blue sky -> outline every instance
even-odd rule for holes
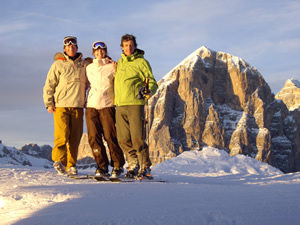
[[[19,147],[27,143],[48,144],[53,145],[53,121],[52,116],[46,112],[42,98],[42,91],[47,73],[53,61],[53,57],[55,53],[63,50],[62,40],[64,36],[72,35],[78,38],[79,51],[86,57],[92,57],[91,44],[98,39],[107,42],[109,55],[115,60],[119,59],[121,51],[120,44],[120,37],[126,33],[134,34],[137,38],[138,47],[145,51],[145,57],[151,64],[154,76],[159,80],[186,57],[201,46],[205,46],[213,50],[226,52],[242,58],[257,69],[263,76],[275,94],[282,88],[286,80],[290,78],[300,79],[300,0],[254,0],[250,1],[242,0],[164,0],[140,1],[136,0],[122,1],[96,1],[91,0],[79,1],[53,0],[49,1],[33,0],[12,0],[1,2],[0,13],[0,72],[1,76],[0,89],[0,139],[5,145]]]

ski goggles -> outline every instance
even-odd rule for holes
[[[100,41],[95,41],[97,42],[94,42],[92,46],[93,46],[93,49],[98,49],[99,48],[103,49],[107,48],[106,44],[104,42]]]
[[[63,41],[64,45],[64,46],[73,45],[77,45],[77,38],[76,37],[68,36],[69,37],[65,37]]]

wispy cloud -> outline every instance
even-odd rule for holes
[[[13,22],[4,24],[0,24],[0,33],[4,34],[5,33],[9,33],[16,32],[29,29],[32,25],[32,23],[28,22],[20,21],[17,21]]]
[[[75,23],[74,18],[76,18],[76,16],[75,15],[73,19],[71,16],[63,16],[63,14],[59,16],[56,16],[42,13],[36,12],[32,12],[28,13],[24,13],[23,16],[25,18],[28,20],[28,19],[39,20],[45,20],[49,22],[52,21],[58,22],[64,24],[68,24]]]

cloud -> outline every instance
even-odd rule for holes
[[[33,26],[31,25],[33,24],[22,21],[15,21],[15,22],[4,24],[0,24],[0,33],[4,34],[6,33],[10,33],[26,30]]]

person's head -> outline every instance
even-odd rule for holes
[[[92,46],[93,50],[93,55],[94,55],[96,59],[101,59],[106,57],[107,55],[107,47],[105,43],[101,41],[97,41],[95,42],[94,42]]]
[[[135,36],[127,34],[126,34],[122,36],[121,41],[121,45],[123,52],[126,56],[132,55],[136,49],[137,48],[137,44]]]
[[[73,57],[76,55],[78,48],[77,42],[77,38],[72,36],[69,36],[65,37],[63,41],[64,47],[64,51],[68,56]]]

